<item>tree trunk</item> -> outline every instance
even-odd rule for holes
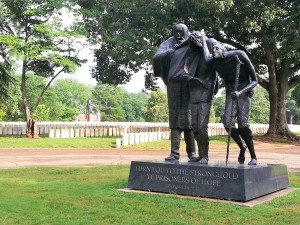
[[[276,130],[276,135],[294,140],[299,140],[299,137],[298,137],[291,132],[288,126],[286,114],[286,96],[289,89],[288,88],[288,70],[284,68],[285,67],[286,67],[283,62],[283,70],[282,68],[277,75],[278,79],[278,102],[277,107],[278,105],[277,111]]]
[[[269,84],[268,88],[270,105],[270,114],[269,118],[270,118],[269,124],[269,128],[267,134],[272,135],[276,133],[276,127],[277,109],[277,105],[278,101],[277,100],[278,96],[278,92],[276,75],[275,66],[273,56],[269,51],[268,53],[266,53],[267,64],[269,75]]]
[[[21,77],[22,75],[21,87],[22,99],[23,107],[25,115],[26,125],[26,137],[32,137],[31,132],[32,134],[31,130],[32,122],[30,113],[30,109],[28,103],[26,89],[26,60],[23,60],[22,71]]]
[[[287,69],[283,68],[279,71],[275,71],[275,67],[270,65],[268,65],[270,77],[269,91],[270,99],[270,122],[269,129],[267,135],[271,136],[278,137],[288,138],[295,141],[300,139],[291,132],[288,126],[286,116],[286,97],[288,90],[288,78],[289,72]],[[283,63],[282,65],[284,67],[286,67]],[[271,56],[270,59],[274,59]],[[274,85],[274,79],[276,82]],[[272,84],[270,83],[272,79]],[[268,63],[270,62],[268,59]],[[273,64],[274,66],[274,61]]]

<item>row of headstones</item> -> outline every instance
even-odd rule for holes
[[[160,131],[158,132],[148,132],[130,133],[125,133],[122,135],[122,139],[117,139],[116,144],[117,148],[120,148],[122,144],[123,147],[124,146],[141,143],[154,141],[161,140],[169,139],[170,137],[170,131],[166,131],[160,132]]]
[[[18,127],[9,126],[7,127],[0,127],[0,136],[13,135],[17,135],[15,136],[21,135],[25,135],[26,133],[26,126]]]
[[[48,135],[53,138],[72,137],[98,136],[119,136],[125,133],[132,133],[155,132],[168,132],[168,127],[147,127],[135,126],[131,127],[117,126],[89,126],[73,127],[60,127],[52,128],[53,125],[39,124],[37,133],[40,135]],[[0,126],[0,136],[13,135],[26,135],[26,127],[24,122],[24,125],[17,126],[9,125],[4,126]],[[227,133],[221,124],[209,124],[208,132],[210,136],[227,135]],[[255,133],[266,133],[268,129],[268,124],[254,124],[250,126],[254,134]]]
[[[36,130],[37,135],[50,135],[50,129],[59,130],[54,132],[60,134],[60,129],[64,131],[62,136],[68,136],[68,132],[64,130],[70,130],[70,137],[72,137],[72,129],[83,129],[88,130],[84,133],[89,133],[89,129],[99,130],[104,129],[115,129],[120,131],[113,133],[117,135],[122,134],[122,132],[134,133],[137,132],[147,132],[168,131],[169,129],[167,123],[131,123],[117,122],[113,123],[109,122],[96,123],[68,122],[70,123],[63,122],[59,123],[59,122],[53,123],[55,122],[38,122]],[[26,122],[0,122],[0,136],[10,136],[26,135]],[[104,131],[104,136],[110,136],[109,133]],[[82,134],[82,132],[78,135],[83,136],[87,136]],[[51,135],[53,137],[53,130]],[[91,134],[94,131],[90,131]],[[60,137],[60,135],[55,136]],[[98,136],[97,134],[94,136]],[[97,131],[94,132],[97,133]]]
[[[86,128],[72,129],[49,129],[49,137],[52,138],[64,138],[83,137],[91,137],[110,136],[121,136],[123,133],[123,129],[114,128],[108,127],[102,127],[96,128],[90,127],[92,128],[84,127]]]
[[[208,131],[209,136],[221,136],[226,135],[228,134],[224,127],[219,125],[217,126],[209,126]],[[268,125],[261,125],[259,126],[251,125],[250,128],[251,129],[253,134],[263,134],[267,133],[268,129]]]
[[[124,146],[146,142],[149,142],[159,140],[170,139],[170,131],[166,131],[164,132],[149,132],[129,133],[124,133],[122,137],[122,139],[118,139],[116,140],[116,144],[117,148],[121,148],[119,147]],[[217,136],[228,135],[227,131],[222,127],[219,125],[215,125],[217,126],[210,126],[208,130],[209,136]],[[252,132],[257,134],[259,133],[263,134],[267,132],[268,128],[268,126],[251,126],[251,128]],[[183,132],[182,134],[182,139],[183,137]]]

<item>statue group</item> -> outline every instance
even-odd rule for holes
[[[253,95],[253,88],[257,85],[258,81],[253,65],[245,52],[238,50],[233,50],[227,51],[225,47],[213,38],[208,38],[203,31],[196,31],[190,32],[185,24],[179,23],[173,24],[173,36],[162,42],[153,58],[153,64],[154,76],[161,77],[167,88],[169,114],[169,124],[171,132],[171,154],[164,160],[169,161],[179,160],[180,156],[179,150],[181,133],[183,132],[186,146],[186,151],[190,162],[198,162],[201,164],[208,164],[209,159],[208,155],[209,147],[208,126],[209,116],[214,95],[218,92],[218,79],[223,79],[226,90],[225,111],[222,120],[225,128],[230,136],[240,148],[240,152],[238,158],[238,163],[244,164],[245,158],[245,152],[248,148],[251,158],[248,165],[256,165],[257,161],[253,141],[253,136],[249,124],[249,115],[251,103],[251,99]],[[198,157],[195,151],[195,139],[198,147]],[[226,163],[228,159],[228,149],[227,154]],[[238,127],[235,126],[237,121]]]

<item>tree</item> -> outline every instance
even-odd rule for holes
[[[86,106],[87,100],[91,98],[92,96],[92,90],[93,88],[88,86],[73,79],[66,79],[62,80],[58,80],[54,83],[53,88],[55,91],[57,95],[60,102],[66,106],[70,108],[74,108],[78,109],[79,112],[84,113],[85,113]]]
[[[148,95],[146,93],[140,92],[142,93],[127,93],[124,97],[122,103],[122,107],[125,113],[125,121],[130,122],[143,122],[144,120],[143,116],[142,115],[142,108],[146,106],[147,104]]]
[[[22,111],[24,111],[20,108],[21,104],[21,99],[20,84],[20,80],[18,76],[14,75],[12,75],[14,82],[13,84],[6,87],[7,88],[6,93],[6,97],[3,97],[1,101],[0,109],[5,112],[6,116],[7,116],[6,121],[22,121],[21,118],[23,116]]]
[[[269,121],[269,114],[270,112],[268,95],[267,91],[263,88],[259,86],[254,89],[254,94],[252,98],[251,110],[250,115],[249,122],[252,123],[260,123],[267,124]]]
[[[3,100],[8,98],[9,97],[8,92],[9,87],[13,82],[14,80],[12,76],[11,75],[11,68],[12,66],[7,59],[6,55],[7,53],[8,52],[3,49],[4,46],[3,46],[0,41],[0,102],[3,103]],[[6,17],[9,16],[9,13],[4,9],[2,1],[0,1],[0,27],[3,27],[5,23]]]
[[[86,21],[92,21],[91,17],[95,18],[91,27],[91,38],[102,43],[95,55],[97,62],[93,75],[98,81],[115,84],[127,82],[131,76],[130,72],[139,69],[144,66],[148,67],[148,76],[152,72],[149,66],[157,45],[171,35],[171,24],[175,21],[186,23],[191,30],[205,29],[207,35],[246,52],[254,64],[259,75],[259,84],[268,91],[270,102],[269,126],[268,135],[280,135],[294,139],[298,138],[290,132],[286,122],[286,106],[285,102],[287,91],[300,83],[299,69],[300,65],[299,36],[299,0],[244,0],[210,1],[153,0],[155,1],[136,0],[132,2],[97,0],[80,0],[79,3],[85,13]],[[146,76],[147,87],[153,86],[153,78]],[[91,8],[93,13],[88,13]]]
[[[259,75],[259,84],[268,91],[270,102],[269,127],[267,135],[274,136],[278,135],[294,139],[300,139],[291,133],[287,125],[286,118],[286,96],[288,91],[300,83],[299,69],[300,65],[299,24],[298,22],[300,14],[300,4],[298,0],[273,1],[265,0],[235,0],[229,10],[225,11],[221,19],[222,23],[215,30],[211,29],[212,34],[220,41],[230,44],[239,49],[246,51],[250,56],[256,68]],[[245,18],[243,19],[235,19],[237,18]],[[217,30],[222,30],[222,33]]]
[[[291,92],[291,98],[294,100],[298,107],[300,107],[300,85],[296,86]]]
[[[6,112],[4,112],[4,111],[0,109],[0,121],[7,121],[8,119]]]
[[[35,110],[32,114],[32,116],[35,120],[44,121],[49,121],[49,107],[48,109],[45,105],[41,104],[37,106]]]
[[[223,114],[224,114],[225,104],[225,93],[224,93],[220,96],[218,96],[213,99],[213,107],[215,112],[216,122],[222,122]]]
[[[299,93],[300,89],[298,85],[297,87],[293,89],[293,90],[288,93],[287,98],[287,116],[290,120],[288,121],[290,122],[298,124],[300,123],[300,106]]]
[[[79,110],[77,108],[73,108],[63,107],[62,114],[60,116],[60,120],[63,121],[75,121],[75,117],[79,114]]]
[[[78,3],[81,7],[83,15],[86,20],[90,35],[91,40],[100,44],[99,49],[95,51],[96,63],[97,63],[92,72],[93,77],[98,81],[114,85],[127,83],[130,79],[133,73],[141,69],[145,69],[146,73],[146,88],[156,88],[155,78],[152,76],[151,61],[157,46],[171,34],[171,26],[174,21],[180,20],[181,10],[187,17],[185,6],[190,6],[179,1],[163,0],[155,0],[151,1],[145,0],[122,1],[114,0],[79,0]],[[211,4],[204,1],[199,6],[204,10],[205,6],[213,5],[217,6],[219,4]]]
[[[219,122],[219,118],[215,116],[215,111],[214,106],[212,106],[210,112],[209,119],[209,123],[218,123]]]
[[[168,105],[167,94],[160,89],[156,89],[156,90],[151,92],[150,97],[148,100],[148,104],[147,105],[143,110],[144,118],[146,122],[167,122],[168,120]]]
[[[63,28],[61,18],[58,17],[61,9],[69,6],[67,1],[62,2],[55,0],[2,0],[4,10],[9,12],[9,16],[2,23],[0,27],[0,43],[3,48],[2,52],[8,60],[16,59],[21,61],[21,90],[26,123],[29,123],[31,116],[31,111],[35,109],[39,104],[42,97],[45,92],[56,77],[63,72],[69,73],[73,71],[85,61],[78,58],[78,48],[75,47],[77,33],[70,28]],[[28,93],[26,87],[27,77],[29,73],[40,76],[49,78],[49,81],[40,94],[37,100],[30,109],[28,98]]]
[[[252,98],[251,109],[249,120],[250,123],[260,123],[267,124],[269,120],[269,105],[268,94],[266,90],[259,86],[254,89],[254,94]],[[224,91],[223,91],[220,96],[215,97],[213,101],[213,105],[215,113],[216,121],[217,122],[222,122],[222,118],[224,113],[225,105],[225,95]]]
[[[94,107],[99,113],[100,110],[101,116],[101,120],[104,121],[125,121],[125,112],[123,108],[122,107],[123,96],[126,95],[126,91],[125,91],[119,87],[112,86],[105,84],[100,84],[99,82],[92,92],[92,100]]]

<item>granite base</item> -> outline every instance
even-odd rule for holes
[[[286,165],[278,164],[272,164],[253,166],[234,164],[230,164],[226,165],[221,163],[210,163],[207,165],[202,165],[198,163],[163,162],[141,161],[132,161],[130,171],[128,182],[128,188],[139,190],[165,193],[194,196],[230,200],[245,202],[271,193],[280,190],[287,188],[289,184],[287,169]]]

